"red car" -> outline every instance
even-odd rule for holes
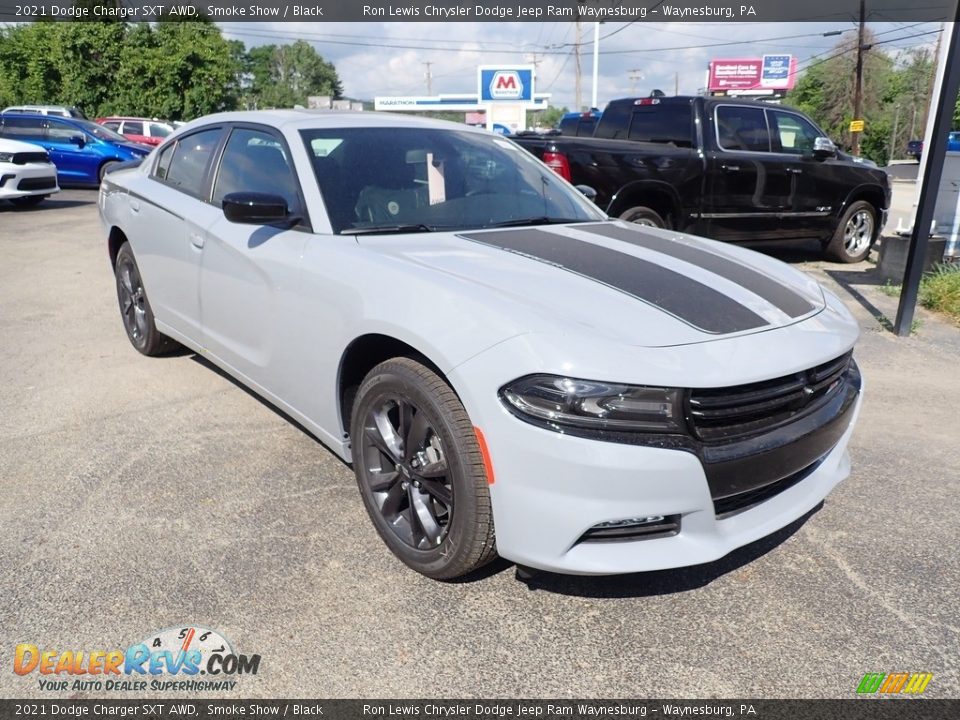
[[[147,118],[125,117],[107,117],[95,119],[97,123],[117,132],[134,142],[155,146],[161,144],[166,137],[173,132],[174,128],[170,124]]]

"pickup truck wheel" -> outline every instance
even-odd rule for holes
[[[877,233],[877,214],[875,208],[868,202],[860,200],[852,203],[845,213],[837,227],[833,237],[826,247],[826,253],[829,258],[844,263],[854,263],[859,262],[866,258],[871,248]]]
[[[435,372],[411,358],[395,358],[379,364],[367,375],[357,394],[351,421],[351,437],[354,456],[354,468],[363,502],[377,532],[392,552],[409,567],[433,579],[450,580],[466,575],[491,561],[496,555],[492,514],[484,461],[472,423],[455,393]]]
[[[130,341],[134,348],[144,355],[153,356],[161,355],[178,347],[178,343],[158,331],[155,325],[154,318],[132,250],[129,243],[124,243],[118,252],[115,267],[115,271],[118,300],[125,330]]]
[[[643,206],[636,206],[628,209],[620,214],[619,218],[628,222],[640,225],[661,228],[665,228],[666,224],[663,218],[657,212],[650,208]]]

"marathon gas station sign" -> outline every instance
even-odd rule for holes
[[[432,96],[375,97],[375,111],[443,111],[484,112],[487,128],[492,130],[494,125],[504,126],[515,132],[526,128],[526,112],[532,110],[542,110],[548,107],[549,94],[536,94],[535,89],[535,69],[532,65],[498,66],[483,65],[477,68],[477,89],[475,93],[444,94]]]
[[[784,54],[771,54],[756,58],[722,59],[710,61],[707,87],[710,92],[716,94],[727,94],[764,95],[781,94],[794,86],[797,72],[796,60],[793,56]]]

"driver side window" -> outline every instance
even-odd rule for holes
[[[225,147],[216,178],[212,200],[213,204],[221,206],[225,195],[235,192],[258,192],[282,196],[286,200],[288,209],[295,214],[300,213],[300,205],[296,182],[284,147],[274,136],[261,131],[245,128],[238,128],[233,130]]]
[[[822,134],[811,124],[799,116],[794,114],[780,111],[769,111],[773,118],[772,125],[774,129],[773,135],[774,145],[774,150],[788,154],[807,155],[813,154],[814,140]]]

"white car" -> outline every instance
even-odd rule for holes
[[[59,192],[56,167],[51,161],[46,150],[42,147],[28,143],[0,138],[0,200],[8,200],[20,207],[35,205],[53,193]]]
[[[509,140],[459,124],[367,113],[284,111],[218,114],[191,122],[137,167],[110,173],[101,187],[100,202],[125,330],[137,351],[153,356],[179,343],[203,355],[298,421],[355,469],[361,496],[379,536],[404,563],[429,577],[447,579],[469,574],[498,554],[524,566],[565,573],[607,574],[672,568],[711,561],[789,524],[811,510],[850,472],[847,446],[861,401],[861,377],[851,354],[859,328],[840,300],[802,273],[758,253],[674,232],[610,221],[570,185]]]

